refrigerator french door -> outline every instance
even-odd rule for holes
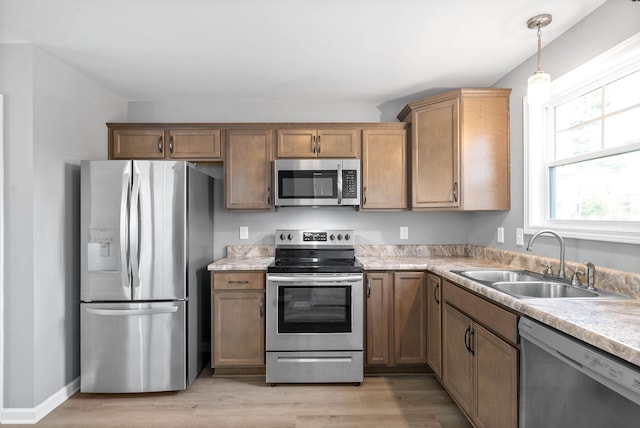
[[[213,180],[186,162],[158,161],[83,161],[81,167],[81,391],[86,392],[148,392],[186,389],[206,363],[206,341],[208,336],[206,267],[213,259]]]

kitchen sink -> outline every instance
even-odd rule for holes
[[[597,292],[571,286],[556,282],[542,281],[530,281],[526,282],[497,282],[492,284],[493,288],[511,295],[522,298],[591,298],[600,296]]]
[[[561,279],[555,280],[541,274],[524,270],[473,270],[451,271],[456,274],[481,283],[502,292],[521,299],[577,298],[606,299],[629,299],[632,297],[599,289],[589,290],[585,288],[571,285],[564,283]]]
[[[465,271],[454,271],[454,273],[479,282],[491,284],[498,282],[511,282],[534,281],[538,281],[542,280],[542,275],[537,274],[524,270],[467,270]]]

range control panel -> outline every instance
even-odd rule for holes
[[[355,234],[354,230],[292,230],[286,229],[284,230],[276,230],[275,235],[275,239],[276,247],[289,246],[332,247],[340,246],[341,247],[355,247]]]

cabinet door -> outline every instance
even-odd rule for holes
[[[256,130],[226,130],[226,140],[224,170],[225,174],[225,209],[268,210],[272,208],[271,182],[272,178],[271,167],[273,156],[272,129],[260,129]]]
[[[472,355],[467,348],[471,326],[471,320],[466,316],[451,306],[445,303],[443,307],[443,315],[442,319],[443,325],[442,335],[443,351],[443,358],[442,379],[449,392],[468,415],[473,415],[473,400],[475,387],[473,380],[473,360]]]
[[[474,420],[476,426],[490,428],[507,428],[516,427],[518,422],[518,354],[517,350],[478,324],[474,324],[474,342],[473,347],[475,354],[475,366],[476,398]]]
[[[408,209],[407,174],[407,149],[406,130],[364,130],[363,135],[362,177],[363,185],[363,202],[362,209]]]
[[[390,323],[389,319],[390,297],[390,275],[387,273],[367,273],[366,314],[366,363],[369,365],[387,365],[390,363],[389,358],[389,327]]]
[[[426,305],[426,285],[423,272],[395,272],[393,286],[393,318],[394,364],[426,364],[426,330],[427,326]]]
[[[324,158],[357,158],[359,153],[360,139],[360,130],[354,129],[346,129],[342,130],[332,129],[320,129],[317,133],[317,143],[316,145],[317,157]]]
[[[111,159],[163,159],[165,150],[164,133],[164,129],[129,129],[117,130],[112,130],[111,148],[110,149]]]
[[[212,348],[212,367],[221,366],[260,366],[265,364],[265,342],[264,295],[263,291],[217,291],[213,293],[212,324],[213,339]]]
[[[277,152],[276,156],[279,158],[315,158],[317,149],[317,133],[315,129],[286,129],[277,131]]]
[[[459,128],[459,98],[450,100],[418,108],[412,114],[412,176],[413,180],[412,203],[413,208],[425,208],[460,207],[460,160],[459,151],[460,147]]]
[[[428,317],[427,326],[427,362],[438,377],[442,378],[442,355],[441,328],[442,324],[441,319],[442,308],[441,301],[442,292],[441,279],[433,274],[427,274],[427,313]]]
[[[206,130],[191,130],[185,129],[175,130],[169,130],[169,139],[168,156],[173,159],[200,160],[207,160],[209,161],[222,160],[220,134],[220,130],[216,129]]]

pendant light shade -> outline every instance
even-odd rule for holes
[[[550,99],[551,79],[549,74],[542,71],[541,68],[541,28],[546,27],[551,21],[553,17],[549,14],[543,14],[532,17],[526,22],[529,29],[537,29],[537,69],[533,75],[528,79],[527,100],[530,105],[541,105]]]

